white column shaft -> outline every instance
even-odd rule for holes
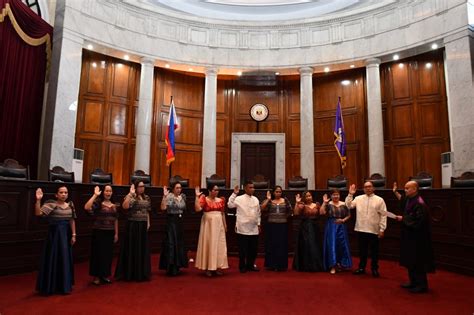
[[[308,189],[315,189],[315,181],[314,132],[313,103],[313,86],[312,79],[313,69],[309,67],[300,69],[300,160],[301,176],[308,179]]]
[[[206,187],[206,177],[216,173],[216,128],[217,124],[216,120],[217,108],[217,69],[208,69],[206,72],[205,85],[204,106],[203,129],[202,156],[201,187]]]

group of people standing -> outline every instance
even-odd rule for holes
[[[371,253],[371,271],[373,277],[379,277],[378,259],[379,239],[384,236],[388,212],[384,200],[374,194],[374,185],[369,181],[364,184],[364,194],[353,198],[357,188],[352,184],[344,203],[338,190],[332,191],[331,196],[324,194],[322,204],[313,201],[311,191],[296,195],[294,206],[284,197],[282,187],[276,186],[272,192],[268,192],[262,204],[254,194],[255,189],[252,182],[245,182],[243,195],[239,195],[240,189],[236,186],[228,201],[218,195],[220,190],[215,184],[208,187],[208,196],[203,195],[199,187],[195,188],[194,211],[203,213],[201,221],[195,266],[209,277],[220,276],[229,266],[227,258],[225,206],[236,209],[236,222],[235,227],[239,251],[239,269],[241,273],[260,271],[255,263],[261,226],[262,212],[267,214],[265,230],[265,269],[285,272],[288,268],[288,218],[293,215],[301,217],[296,243],[292,269],[299,271],[328,271],[333,274],[340,270],[350,269],[352,265],[346,222],[351,218],[351,209],[356,208],[356,219],[355,230],[358,234],[360,262],[353,274],[360,275],[365,273],[369,249]],[[127,223],[114,276],[117,280],[136,281],[150,280],[151,274],[151,261],[148,234],[150,226],[151,199],[145,193],[144,182],[135,182],[121,204],[113,202],[112,186],[106,185],[103,190],[95,186],[94,193],[84,206],[86,212],[94,216],[89,274],[93,277],[93,285],[110,284],[113,244],[118,241],[118,207],[127,215]],[[43,191],[39,188],[36,192],[35,215],[49,217],[48,234],[42,254],[36,287],[40,294],[71,293],[74,282],[72,247],[76,241],[76,211],[72,202],[67,202],[68,191],[66,186],[60,186],[56,193],[56,200],[48,200],[42,206]],[[429,217],[425,203],[419,195],[416,182],[408,182],[405,187],[405,197],[400,196],[395,183],[393,191],[402,204],[403,216],[390,216],[402,223],[401,251],[400,260],[402,265],[408,268],[410,282],[401,286],[415,293],[426,292],[428,288],[426,272],[434,271],[429,225]],[[186,209],[186,197],[179,182],[173,182],[169,188],[164,186],[160,210],[166,213],[166,226],[158,267],[171,277],[179,274],[181,268],[188,266],[187,252],[184,244],[183,219]],[[327,216],[323,242],[320,241],[318,220],[319,216]]]

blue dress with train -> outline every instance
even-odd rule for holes
[[[352,259],[350,251],[347,228],[345,224],[337,224],[336,219],[343,219],[349,215],[349,210],[344,203],[337,206],[333,205],[332,202],[327,205],[327,211],[328,219],[326,223],[324,237],[323,255],[324,259],[324,267],[326,271],[333,267],[338,266],[348,269],[352,267]]]

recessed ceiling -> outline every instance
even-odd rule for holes
[[[330,14],[343,13],[362,10],[371,6],[394,1],[381,0],[377,1],[371,0],[188,0],[184,1],[168,0],[142,0],[148,3],[157,6],[169,9],[192,16],[233,21],[237,20],[244,21],[268,21],[301,19],[319,17]]]

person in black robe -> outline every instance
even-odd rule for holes
[[[400,243],[400,265],[408,269],[409,282],[401,285],[403,288],[407,289],[412,293],[423,293],[428,291],[428,283],[427,274],[435,271],[434,255],[433,253],[431,237],[430,217],[427,205],[418,193],[418,184],[414,181],[410,181],[405,184],[405,196],[403,197],[397,190],[397,184],[394,182],[393,191],[400,202],[401,209],[404,215],[396,216],[397,221],[402,222]]]

